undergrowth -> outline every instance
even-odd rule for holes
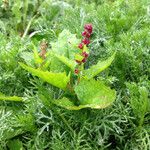
[[[148,11],[149,4],[147,0],[130,0],[126,1],[120,0],[90,0],[86,1],[76,0],[57,1],[47,0],[43,1],[39,0],[30,1],[26,0],[24,1],[19,0],[15,1],[1,1],[0,20],[0,92],[10,96],[16,95],[25,97],[23,103],[0,101],[0,149],[4,150],[8,149],[13,150],[25,149],[42,150],[46,149],[59,150],[97,150],[101,149],[128,150],[146,150],[150,149],[150,80],[150,15]],[[24,61],[23,53],[27,53],[32,51],[32,45],[33,41],[39,50],[39,45],[42,39],[46,39],[48,43],[56,41],[59,34],[63,29],[67,29],[72,33],[76,34],[78,38],[81,38],[81,31],[85,23],[92,23],[94,29],[90,46],[91,52],[86,67],[97,63],[99,59],[104,59],[116,50],[117,52],[115,60],[109,69],[95,77],[102,80],[117,91],[117,97],[112,106],[100,110],[84,109],[77,111],[72,111],[54,106],[51,102],[52,99],[60,96],[62,91],[38,80],[22,69],[18,64],[19,61]],[[52,47],[49,43],[48,47]]]

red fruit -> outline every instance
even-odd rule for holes
[[[88,45],[90,42],[91,41],[86,38],[85,37],[82,41],[82,43],[85,43],[83,44]]]
[[[83,44],[81,42],[78,46],[78,48],[83,49]]]
[[[89,38],[90,38],[91,34],[87,32],[86,37]]]
[[[74,73],[77,74],[79,74],[79,70],[77,69],[75,69]]]
[[[84,26],[84,30],[85,29],[91,34],[93,29],[92,24],[87,24]]]
[[[91,34],[86,31],[84,31],[83,33],[82,31],[82,36],[87,37],[85,38],[90,38]]]
[[[86,36],[86,31],[84,31],[83,33],[82,31],[82,36]]]
[[[84,52],[82,52],[82,57],[83,55],[86,59],[88,57],[88,53]]]

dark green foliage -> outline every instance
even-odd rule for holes
[[[149,0],[130,0],[126,1],[120,0],[73,0],[59,1],[45,0],[47,1],[35,0],[31,1],[11,0],[8,5],[1,1],[0,16],[0,91],[6,95],[11,96],[16,95],[24,97],[24,103],[8,102],[0,101],[0,149],[4,150],[11,149],[37,149],[42,150],[46,149],[59,150],[111,150],[131,150],[135,149],[140,150],[146,150],[150,149],[150,64],[150,38],[149,34],[150,28],[150,17],[147,11]],[[43,82],[32,76],[21,68],[18,64],[19,61],[23,62],[25,60],[22,57],[23,52],[32,52],[32,42],[37,48],[42,39],[46,39],[51,47],[50,43],[55,42],[59,33],[63,30],[66,29],[75,34],[79,39],[84,24],[89,22],[93,24],[94,32],[92,36],[90,47],[91,51],[86,67],[96,64],[100,58],[104,60],[117,50],[115,59],[112,66],[96,77],[96,79],[102,79],[105,83],[114,88],[117,92],[117,98],[114,104],[106,109],[98,110],[85,109],[77,111],[72,111],[57,107],[51,103],[52,99],[61,97],[62,91]],[[27,29],[29,22],[32,24]]]

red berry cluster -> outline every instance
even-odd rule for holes
[[[90,40],[89,39],[92,33],[93,28],[92,25],[93,24],[86,24],[84,27],[84,32],[83,30],[82,35],[84,38],[82,41],[78,46],[78,48],[83,49],[83,46],[86,45],[90,44]]]
[[[90,40],[89,40],[93,30],[92,24],[86,24],[84,27],[84,31],[82,33],[83,38],[81,42],[78,46],[78,48],[82,50],[81,55],[81,56],[85,57],[81,60],[83,61],[76,60],[76,62],[80,65],[83,63],[85,63],[88,57],[88,53],[84,51],[83,52],[84,45],[88,46],[90,44]],[[75,74],[78,74],[79,72],[79,70],[77,69],[75,69]]]

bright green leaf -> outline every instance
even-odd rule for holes
[[[89,50],[86,45],[84,45],[83,50],[83,52],[89,53]]]
[[[63,56],[69,59],[70,61],[68,62],[69,61],[63,58],[59,58],[62,60],[58,61],[59,60],[55,58],[57,57],[51,57],[50,71],[51,70],[53,72],[64,72],[67,68],[67,66],[72,68],[72,71],[75,65],[71,61],[74,61],[75,57],[75,54],[80,53],[81,50],[77,47],[77,46],[80,41],[79,38],[78,40],[75,34],[71,34],[69,30],[64,30],[59,34],[58,39],[57,41],[51,43],[51,48],[52,46],[51,52],[53,52],[53,53],[58,55],[59,56]]]
[[[33,46],[34,59],[35,63],[40,64],[43,62],[43,59],[40,57],[36,47],[34,44],[32,44]]]
[[[42,69],[46,69],[50,66],[51,60],[47,60],[46,62],[42,64]]]
[[[62,89],[65,90],[68,82],[69,82],[70,78],[70,74],[68,77],[66,74],[67,73],[54,73],[47,71],[41,71],[43,70],[33,68],[26,65],[22,63],[19,63],[21,67],[33,74],[35,76],[36,76],[49,83],[52,84],[52,85]]]
[[[63,30],[59,35],[58,40],[55,42],[51,43],[52,47],[52,51],[58,54],[58,55],[62,55],[69,58],[69,59],[74,60],[74,56],[75,54],[80,52],[80,50],[81,49],[77,48],[77,46],[80,41],[81,40],[77,39],[75,34],[72,34],[68,31],[70,30]]]
[[[79,54],[75,54],[75,60],[82,61],[84,57]]]
[[[91,79],[93,80],[83,80],[75,87],[75,91],[79,100],[81,105],[88,105],[92,108],[104,108],[112,104],[116,97],[116,92],[103,84],[102,82],[98,81]]]
[[[75,91],[77,95],[78,99],[80,103],[79,107],[74,104],[74,100],[71,100],[65,97],[61,99],[57,100],[54,100],[54,104],[55,104],[61,107],[71,110],[78,110],[89,107],[87,108],[101,109],[107,107],[113,103],[116,97],[116,92],[103,84],[102,82],[94,80],[83,80],[75,87]]]
[[[55,55],[55,57],[65,64],[67,66],[70,68],[72,68],[70,69],[74,71],[76,64],[74,60],[71,60],[66,57],[62,55],[63,56],[57,55]]]
[[[100,60],[96,65],[94,65],[88,69],[83,71],[83,73],[87,79],[91,79],[99,73],[104,70],[111,65],[112,61],[114,60],[115,56],[116,53],[113,54],[113,55],[106,60],[101,62]]]
[[[58,106],[65,108],[69,110],[79,110],[83,108],[90,107],[87,105],[82,105],[78,106],[74,105],[74,103],[70,100],[68,98],[64,97],[64,98],[56,100],[55,99],[53,103],[57,105]]]

